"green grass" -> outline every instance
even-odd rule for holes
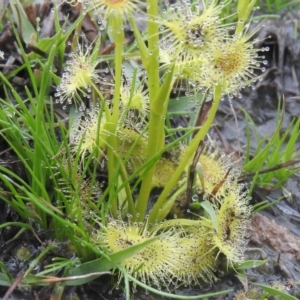
[[[281,104],[279,102],[277,116],[277,124],[274,132],[272,136],[261,137],[253,121],[247,112],[243,111],[246,117],[246,124],[247,146],[245,153],[245,158],[244,171],[251,173],[253,177],[251,190],[255,186],[260,186],[265,188],[274,189],[283,186],[286,181],[300,170],[299,164],[300,160],[300,153],[297,147],[297,142],[299,141],[300,131],[300,119],[294,118],[282,134],[282,130],[281,132],[284,115],[284,106],[283,108],[283,112],[281,112]],[[250,128],[252,128],[257,147],[253,153],[250,149],[251,143],[253,136],[251,133]]]
[[[258,4],[261,8],[261,10],[269,13],[273,13],[275,14],[283,10],[288,9],[299,9],[300,5],[299,6],[299,1],[295,0],[290,1],[284,0],[271,0],[263,1],[259,0],[258,3]]]

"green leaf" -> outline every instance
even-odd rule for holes
[[[207,299],[211,299],[208,297],[212,297],[222,295],[233,291],[231,290],[233,289],[221,291],[219,292],[206,294],[202,295],[192,296],[188,296],[172,294],[164,292],[161,291],[153,288],[139,281],[135,278],[128,274],[127,273],[128,278],[135,283],[145,289],[149,291],[164,297],[167,297],[172,299],[189,300],[203,299],[203,298]]]
[[[159,228],[160,230],[166,228],[180,226],[185,227],[183,226],[193,227],[197,227],[199,226],[199,220],[185,219],[177,218],[179,219],[174,219],[166,220],[159,225]],[[202,224],[202,223],[200,224],[201,226]]]
[[[157,94],[153,102],[154,103],[150,103],[150,107],[153,112],[157,115],[163,116],[167,116],[166,115],[169,99],[170,91],[171,91],[174,72],[174,64],[169,70],[166,75],[164,79],[164,81]]]
[[[293,296],[278,290],[272,287],[261,284],[253,283],[253,285],[255,285],[259,287],[271,295],[276,296],[280,296],[280,299],[283,300],[297,300],[297,298],[293,297]]]
[[[34,46],[41,51],[46,53],[48,55],[55,44],[62,39],[62,33],[60,32],[59,31],[56,35],[50,38],[45,38],[38,40],[36,44]],[[40,56],[39,54],[34,52],[31,52],[27,55],[29,60],[33,60],[37,58],[40,58],[41,54]]]
[[[53,245],[51,245],[49,246],[41,251],[41,252],[35,259],[30,262],[30,266],[29,267],[26,271],[24,275],[24,277],[25,279],[27,275],[31,273],[31,272],[40,262],[46,255],[49,252],[55,248],[55,246]]]
[[[211,203],[207,201],[204,201],[200,203],[200,204],[207,213],[209,214],[210,218],[211,219],[215,230],[218,230],[218,224],[215,211]]]
[[[139,48],[142,61],[145,68],[148,66],[148,57],[149,59],[148,49],[143,40],[143,38],[138,28],[134,18],[130,16],[129,21],[131,26],[137,42]]]
[[[139,244],[133,245],[127,248],[116,253],[111,254],[107,256],[103,256],[102,258],[81,264],[80,266],[72,269],[68,272],[67,276],[74,276],[83,275],[91,273],[108,271],[114,268],[123,261],[128,258],[132,256],[138,252],[158,238],[159,237],[152,237]],[[67,281],[65,285],[78,285],[86,283],[98,277],[100,277],[98,275],[78,280]]]
[[[265,161],[265,158],[267,154],[268,156],[268,152],[272,144],[273,144],[279,133],[281,128],[284,116],[284,115],[283,111],[279,121],[279,122],[268,144],[251,160],[244,165],[244,170],[247,171],[251,171],[258,165],[263,161]],[[245,110],[244,110],[243,110],[246,116],[247,114]]]
[[[184,184],[174,192],[174,194],[168,198],[160,210],[157,218],[158,220],[162,220],[165,219],[170,212],[176,200],[179,196],[183,194],[184,190],[186,190],[186,184]]]
[[[268,261],[265,260],[248,260],[244,262],[235,266],[235,269],[239,270],[243,270],[257,267],[263,265]]]
[[[28,19],[28,18],[19,0],[11,0],[10,3],[14,18],[16,21],[18,26],[18,30],[22,31],[21,32],[21,35],[23,39],[26,44],[35,44],[37,37],[36,31]]]
[[[12,282],[8,276],[6,274],[0,273],[0,286],[9,286],[7,287],[11,286]]]
[[[0,286],[5,286],[3,285],[10,286],[13,281],[13,279],[6,265],[0,259],[0,269],[2,273],[0,273]]]
[[[203,94],[197,94],[193,96],[187,96],[181,97],[177,99],[173,99],[169,101],[168,109],[168,113],[170,116],[175,115],[180,115],[193,114],[194,112],[195,107],[199,105],[202,102],[203,98]]]

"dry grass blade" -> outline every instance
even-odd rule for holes
[[[19,275],[10,287],[2,299],[4,300],[8,300],[10,296],[11,296],[13,292],[22,281],[24,277],[25,273],[24,273],[20,275]]]

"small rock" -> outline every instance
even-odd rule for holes
[[[266,245],[276,252],[283,254],[287,256],[291,259],[293,258],[300,261],[300,238],[292,233],[286,228],[278,224],[273,220],[271,220],[264,216],[260,214],[255,214],[252,219],[251,242],[259,246]]]

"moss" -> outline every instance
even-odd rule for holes
[[[17,260],[22,261],[28,261],[30,258],[31,257],[31,253],[30,249],[24,246],[21,246],[21,247],[17,249],[15,256]]]

